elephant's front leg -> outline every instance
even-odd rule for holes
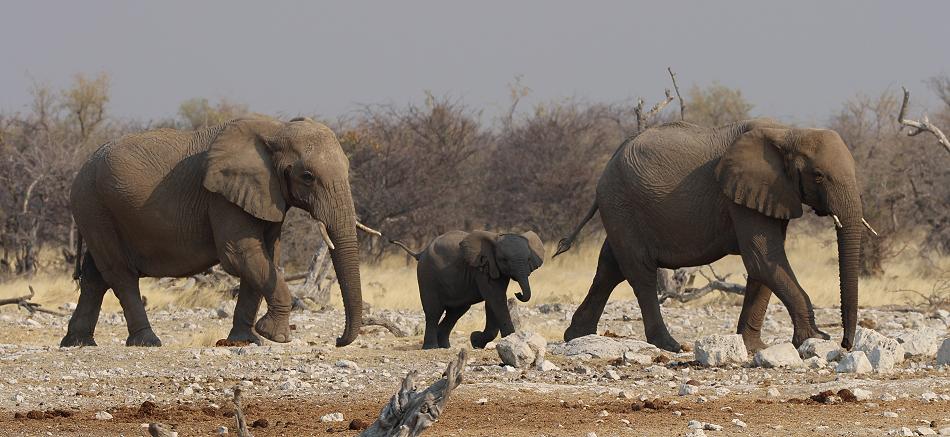
[[[792,320],[794,332],[792,342],[798,348],[807,338],[831,338],[827,334],[817,329],[813,307],[807,295],[795,277],[784,250],[784,221],[765,216],[749,208],[734,205],[730,210],[736,229],[736,233],[742,259],[750,278],[757,278],[781,300],[786,307]],[[760,304],[749,308],[756,313],[750,313],[747,317],[754,319],[763,318],[766,307]]]
[[[492,307],[486,303],[485,308],[486,318],[484,331],[475,331],[470,334],[470,340],[473,348],[482,349],[499,334],[498,323]]]
[[[512,334],[515,331],[509,310],[507,306],[506,292],[509,279],[505,278],[494,280],[490,280],[486,275],[476,275],[476,282],[479,292],[485,301],[486,306],[486,310],[491,310],[502,337]]]
[[[256,292],[242,280],[234,313],[232,328],[227,338],[230,342],[241,343],[252,343],[261,345],[262,341],[253,331],[252,327],[256,318],[262,300],[262,296]]]
[[[259,238],[243,238],[236,241],[225,243],[225,248],[222,260],[227,262],[226,270],[237,272],[241,278],[242,290],[248,289],[245,295],[254,291],[260,294],[267,303],[267,311],[255,325],[256,331],[269,340],[282,343],[289,342],[290,338],[289,318],[292,300],[289,290],[281,275],[277,270],[276,265],[266,252]],[[246,317],[251,311],[253,305],[247,303],[242,309],[241,317]],[[239,316],[237,308],[234,319],[236,324]]]
[[[738,323],[737,333],[742,335],[746,348],[750,352],[754,352],[767,347],[761,338],[761,330],[766,314],[769,301],[773,292],[760,281],[750,277],[747,281],[744,293],[744,300]]]

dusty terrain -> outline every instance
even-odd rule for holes
[[[56,346],[65,329],[66,318],[49,315],[32,316],[8,306],[0,315],[0,435],[147,435],[143,423],[160,422],[185,435],[214,435],[222,425],[234,430],[231,389],[242,386],[249,421],[258,421],[255,435],[356,435],[348,426],[353,418],[372,422],[410,368],[418,369],[425,385],[437,379],[458,348],[467,346],[468,329],[483,319],[481,310],[468,314],[453,338],[452,350],[421,351],[421,336],[397,338],[380,327],[368,327],[356,344],[339,350],[331,345],[342,324],[342,312],[295,312],[296,338],[291,344],[232,348],[211,346],[230,326],[230,308],[227,303],[216,309],[151,309],[153,326],[166,345],[159,349],[124,348],[125,326],[120,313],[104,311],[96,334],[100,347],[62,349]],[[654,363],[628,364],[607,360],[566,357],[559,337],[575,308],[568,303],[521,307],[523,327],[543,334],[549,342],[547,358],[560,369],[546,371],[505,368],[494,350],[473,351],[463,382],[453,395],[440,421],[425,435],[488,436],[539,436],[686,435],[690,419],[721,425],[722,431],[706,431],[707,435],[882,435],[902,427],[939,430],[950,426],[950,402],[939,397],[950,394],[950,370],[935,367],[933,358],[907,360],[891,373],[836,374],[834,368],[786,370],[754,368],[750,365],[706,369],[693,361],[693,353],[671,354],[649,349],[640,352],[654,357]],[[673,334],[686,344],[705,335],[731,333],[740,307],[707,305],[701,308],[663,308]],[[889,336],[922,328],[938,329],[945,334],[949,320],[929,313],[863,310],[861,316],[877,323],[877,330]],[[642,340],[640,312],[634,301],[611,301],[598,332]],[[819,391],[862,388],[872,391],[870,400],[826,405],[808,399]],[[787,342],[792,332],[783,307],[773,304],[765,328],[767,342]],[[840,335],[836,309],[819,309],[818,324],[834,335]],[[700,388],[696,394],[679,395],[680,386],[690,380]],[[321,415],[343,413],[343,422],[320,422]],[[109,412],[111,420],[95,420],[100,412]],[[406,311],[409,320],[419,320],[415,312]]]

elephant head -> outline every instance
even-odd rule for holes
[[[335,271],[340,284],[346,316],[346,323],[343,335],[337,339],[337,346],[345,346],[355,340],[362,322],[362,303],[357,240],[356,236],[357,224],[348,178],[349,163],[335,135],[328,127],[307,118],[296,118],[287,123],[263,117],[241,119],[230,122],[218,135],[208,151],[207,168],[204,178],[204,188],[220,194],[253,216],[271,222],[282,222],[289,207],[296,207],[307,211],[317,222],[322,235],[330,249]]]
[[[716,169],[716,176],[725,195],[736,203],[754,209],[767,216],[785,220],[800,217],[803,212],[801,204],[807,204],[820,216],[832,215],[837,231],[842,322],[844,333],[841,345],[848,350],[852,347],[857,321],[859,260],[863,226],[870,228],[864,220],[853,158],[847,146],[836,132],[829,130],[784,128],[769,124],[769,127],[756,126],[738,136],[726,150]]]
[[[519,285],[522,291],[515,294],[518,299],[523,302],[529,301],[531,297],[531,290],[528,277],[531,273],[542,265],[544,258],[544,248],[542,242],[536,233],[529,231],[522,234],[500,234],[483,231],[473,231],[459,243],[464,258],[469,265],[494,279],[504,276],[515,280]]]

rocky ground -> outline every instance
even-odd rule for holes
[[[550,304],[520,308],[522,329],[540,334],[548,342],[541,357],[537,348],[499,341],[495,349],[473,351],[461,386],[454,392],[440,420],[425,435],[483,436],[744,435],[919,435],[950,433],[950,368],[937,366],[937,349],[947,333],[950,314],[862,309],[863,325],[861,351],[848,356],[826,343],[810,345],[802,361],[790,346],[779,346],[757,357],[735,353],[734,337],[705,338],[733,333],[739,307],[663,308],[674,337],[698,350],[676,354],[659,351],[644,343],[639,309],[632,300],[609,303],[598,333],[607,335],[564,344],[559,338],[574,311],[571,305]],[[146,424],[157,421],[183,435],[207,435],[234,430],[233,387],[242,387],[246,414],[255,435],[356,435],[364,424],[373,421],[408,371],[415,368],[426,385],[438,378],[458,348],[467,346],[468,332],[460,330],[453,336],[453,350],[420,351],[421,336],[397,337],[381,327],[368,327],[354,346],[338,349],[332,345],[342,326],[342,312],[294,312],[295,340],[289,344],[240,347],[211,347],[215,337],[227,332],[231,307],[215,309],[149,311],[154,328],[166,345],[159,349],[124,348],[125,326],[121,314],[103,313],[97,333],[99,347],[62,349],[56,346],[65,330],[66,318],[41,314],[31,317],[8,306],[0,317],[0,435],[147,435]],[[782,306],[772,305],[764,331],[767,343],[779,345],[791,339],[791,325]],[[818,325],[836,337],[841,335],[837,310],[817,310]],[[404,312],[393,320],[411,332],[421,317]],[[484,317],[480,310],[465,317],[472,326]],[[507,359],[517,367],[504,364],[497,351],[516,352]]]

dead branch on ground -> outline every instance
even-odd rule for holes
[[[393,396],[381,412],[378,420],[362,433],[360,437],[410,437],[417,436],[436,422],[448,400],[451,392],[461,383],[463,371],[468,358],[467,349],[461,349],[457,358],[449,363],[443,377],[421,392],[416,391],[414,380],[419,374],[416,370],[410,371],[402,382],[399,392]]]
[[[246,420],[241,405],[241,396],[242,392],[240,388],[236,386],[234,389],[234,395],[233,400],[235,408],[235,417],[237,425],[236,431],[239,437],[253,437],[253,436],[247,427]]]
[[[908,132],[908,136],[915,136],[923,132],[929,132],[937,138],[939,144],[943,145],[945,150],[950,154],[950,141],[942,131],[929,121],[928,116],[924,115],[922,120],[918,121],[914,120],[910,120],[905,118],[910,95],[908,90],[902,86],[903,94],[903,99],[897,120],[902,126],[910,126],[912,131]]]
[[[728,282],[728,278],[732,274],[720,275],[710,265],[706,265],[712,277],[706,275],[700,267],[678,269],[674,272],[672,281],[661,284],[659,299],[660,303],[670,299],[682,302],[687,302],[695,300],[713,291],[719,291],[732,294],[743,295],[745,290],[745,286],[737,283]],[[691,288],[697,274],[702,276],[709,282],[701,288]]]
[[[0,306],[12,304],[16,304],[20,308],[24,309],[31,314],[38,312],[61,316],[67,315],[60,312],[41,308],[41,304],[30,302],[36,293],[31,285],[29,287],[30,294],[23,296],[11,298],[0,299]]]

